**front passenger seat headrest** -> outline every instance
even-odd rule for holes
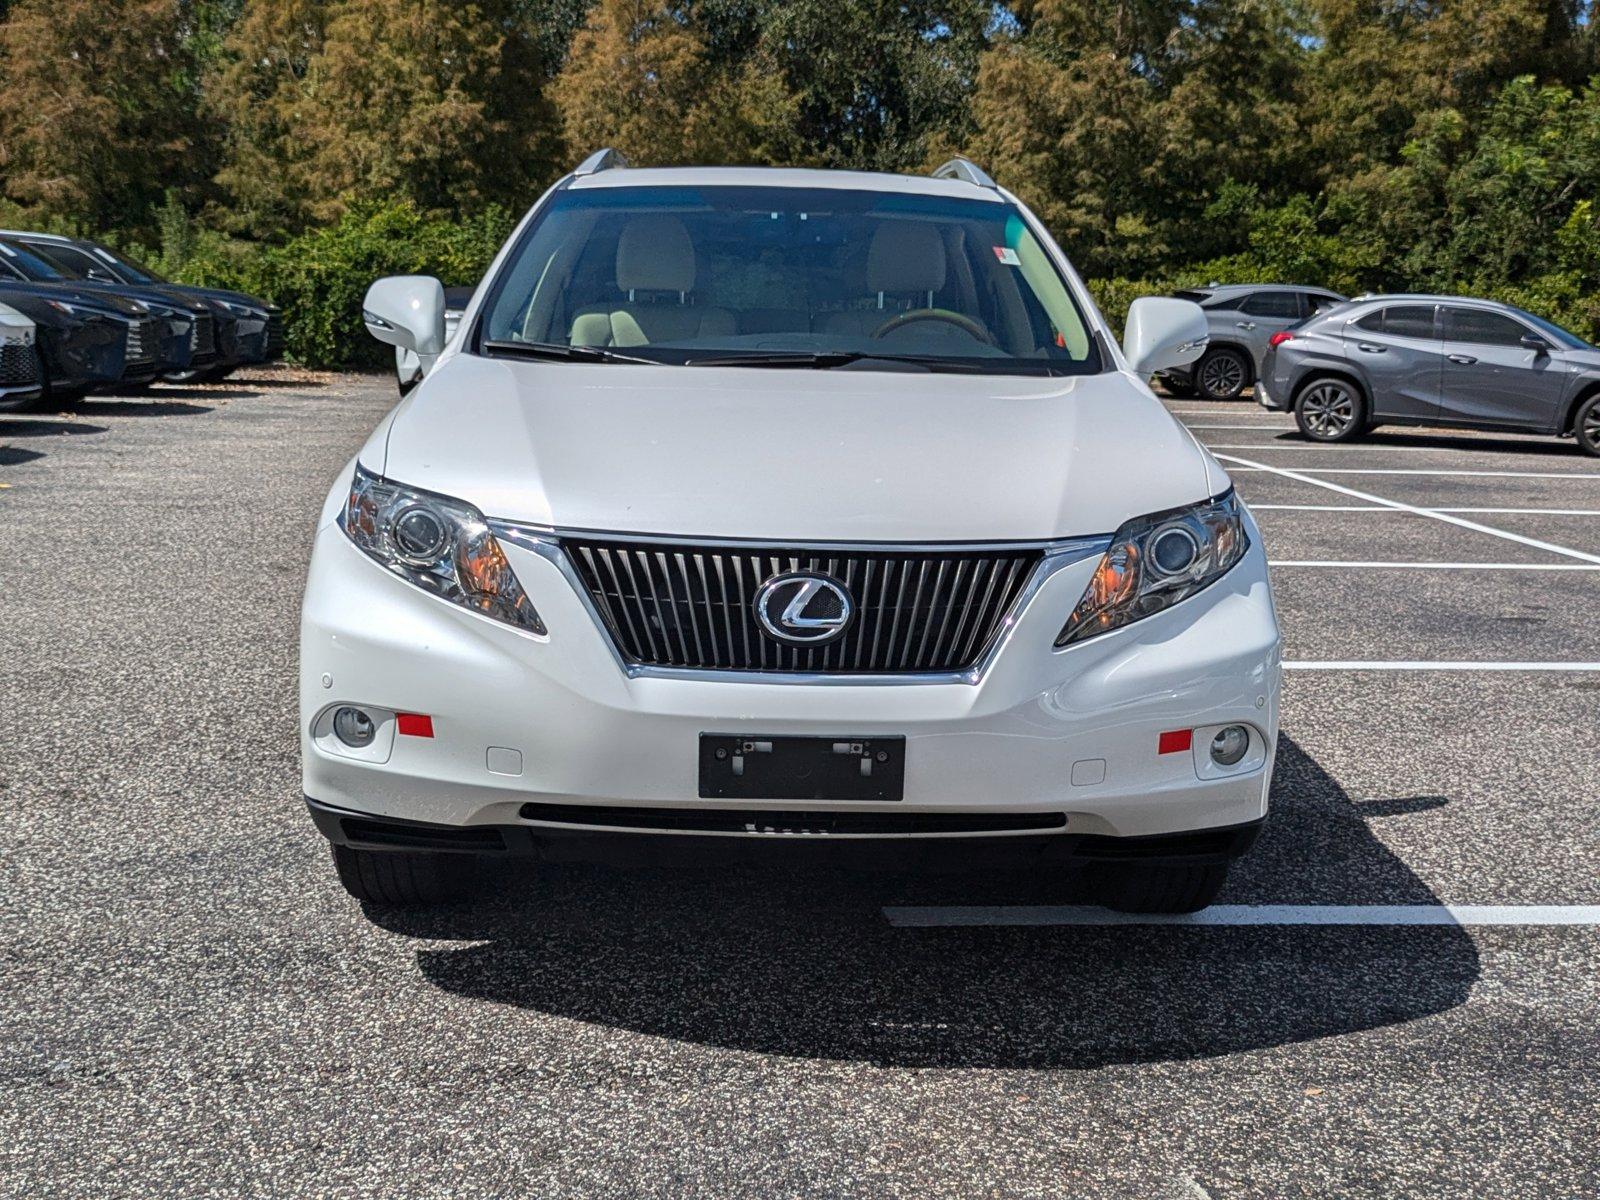
[[[932,225],[909,220],[888,220],[879,224],[870,243],[867,267],[868,293],[892,293],[937,292],[943,288],[946,277],[946,257],[944,245],[938,229]]]
[[[688,292],[694,288],[696,268],[693,246],[683,222],[671,214],[632,217],[623,228],[619,238],[616,255],[616,282],[620,290]]]

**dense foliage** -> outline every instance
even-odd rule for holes
[[[586,0],[13,0],[0,4],[0,220],[89,233],[142,248],[177,278],[228,283],[271,296],[289,309],[292,353],[314,363],[372,358],[357,326],[360,291],[379,272],[424,270],[472,283],[513,218],[585,151],[612,144],[640,163],[783,163],[920,171],[956,151],[970,154],[1036,207],[1088,277],[1113,320],[1138,293],[1213,279],[1282,279],[1356,290],[1455,290],[1508,297],[1592,336],[1600,333],[1600,79],[1587,0]]]

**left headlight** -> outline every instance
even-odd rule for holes
[[[1249,545],[1237,499],[1231,491],[1201,504],[1140,517],[1121,526],[1055,643],[1059,647],[1093,637],[1163,610],[1209,586],[1239,562]]]
[[[547,631],[479,511],[463,502],[405,487],[365,471],[358,465],[339,524],[351,541],[373,559],[406,580],[446,600],[538,635]]]

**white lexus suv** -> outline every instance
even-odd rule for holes
[[[1097,900],[1128,911],[1187,911],[1209,903],[1265,818],[1278,721],[1280,642],[1259,532],[1217,463],[1150,393],[1145,380],[1204,351],[1206,319],[1192,302],[1150,297],[1131,306],[1121,348],[1058,246],[1019,201],[963,159],[927,177],[783,169],[633,169],[603,150],[543,195],[501,251],[447,343],[441,285],[422,276],[378,280],[364,302],[367,327],[428,365],[425,380],[386,417],[334,484],[321,517],[303,607],[300,696],[304,795],[348,891],[373,904],[430,904],[460,894],[478,856],[572,857],[605,844],[702,852],[733,840],[845,845],[908,862],[932,848],[1082,864]]]

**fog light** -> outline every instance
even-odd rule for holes
[[[335,712],[333,720],[333,730],[337,738],[346,745],[353,748],[362,748],[372,743],[376,731],[375,724],[367,714],[357,708],[346,706],[340,708]]]
[[[1241,761],[1249,749],[1250,741],[1249,731],[1245,726],[1232,725],[1223,728],[1213,738],[1209,752],[1214,762],[1220,766],[1232,766]]]

